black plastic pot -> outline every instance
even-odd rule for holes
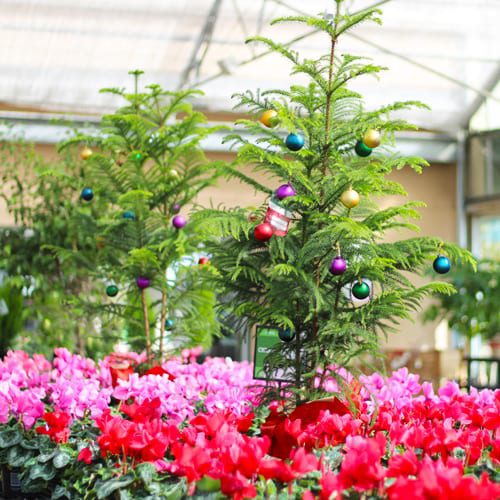
[[[13,469],[9,467],[4,465],[1,469],[1,496],[6,499],[22,499],[21,488],[21,483],[19,474],[21,470],[17,469]]]

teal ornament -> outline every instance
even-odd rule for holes
[[[135,212],[130,210],[124,211],[122,217],[125,219],[131,220],[135,220],[136,216],[135,217]]]
[[[304,145],[304,138],[301,134],[297,134],[291,133],[286,137],[285,143],[288,149],[292,151],[297,151],[301,149]]]
[[[440,274],[445,274],[449,272],[451,268],[451,264],[449,258],[443,255],[438,255],[438,256],[433,262],[433,267],[434,271]]]
[[[165,320],[165,327],[166,329],[170,329],[174,326],[174,322],[173,319],[169,318]]]
[[[358,156],[363,157],[367,157],[372,153],[372,149],[364,144],[360,139],[356,144],[355,147],[355,151]]]
[[[92,188],[88,187],[86,187],[82,189],[80,197],[85,201],[90,201],[93,199],[94,195]]]
[[[364,281],[359,282],[359,281],[352,286],[351,291],[352,295],[357,299],[362,300],[367,298],[370,294],[370,286]]]
[[[108,297],[115,297],[118,293],[119,290],[117,286],[115,285],[110,285],[106,287],[106,293]]]
[[[293,340],[295,336],[295,332],[293,331],[289,328],[280,328],[278,333],[280,340],[284,341],[285,342],[289,342]]]

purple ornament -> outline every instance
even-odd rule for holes
[[[187,222],[184,216],[180,215],[176,215],[172,220],[172,223],[175,228],[179,229],[183,228],[186,224]]]
[[[340,256],[336,256],[331,262],[329,270],[334,275],[339,275],[343,274],[346,270],[347,266],[346,261]]]
[[[275,193],[277,198],[280,200],[284,199],[291,196],[295,196],[297,194],[296,193],[293,187],[288,183],[289,184],[284,184],[279,187],[278,188]]]
[[[136,280],[136,283],[139,289],[145,289],[149,287],[151,282],[149,278],[142,276],[138,276]]]
[[[172,206],[171,211],[173,211],[171,212],[175,214],[179,213],[179,212],[181,208],[180,204],[176,203]]]

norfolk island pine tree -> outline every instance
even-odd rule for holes
[[[293,214],[287,235],[269,237],[261,230],[267,203],[251,214],[243,208],[228,210],[207,210],[196,214],[197,224],[206,226],[213,237],[208,247],[217,271],[216,280],[230,301],[224,301],[223,308],[255,325],[277,325],[288,333],[288,339],[267,356],[269,374],[280,368],[286,371],[289,390],[295,393],[297,402],[323,396],[325,380],[331,366],[347,366],[364,352],[380,356],[379,337],[393,331],[402,319],[409,319],[424,297],[455,292],[449,284],[437,281],[415,286],[408,273],[422,274],[437,255],[474,265],[471,253],[433,237],[415,237],[392,242],[384,241],[384,234],[391,230],[419,230],[413,221],[419,217],[418,208],[425,204],[412,201],[380,210],[374,201],[386,195],[407,195],[405,188],[387,177],[395,169],[409,168],[419,173],[429,165],[422,157],[402,156],[393,151],[396,132],[417,129],[402,119],[391,119],[391,113],[425,105],[417,101],[397,102],[371,110],[364,109],[362,95],[347,88],[350,81],[361,76],[377,74],[387,69],[355,56],[338,52],[338,40],[348,31],[363,23],[380,22],[378,9],[365,9],[349,15],[342,0],[335,0],[333,17],[300,15],[276,19],[273,23],[302,23],[324,33],[329,52],[317,60],[304,59],[290,47],[262,37],[251,38],[248,42],[258,42],[290,61],[291,75],[304,74],[310,82],[306,85],[293,85],[288,89],[276,89],[238,94],[237,108],[248,110],[255,118],[238,120],[238,130],[225,138],[237,149],[237,161],[225,168],[225,174],[237,178]],[[238,166],[251,164],[256,171],[276,180],[270,187],[238,170]],[[353,298],[353,289],[365,293],[367,284],[371,296],[363,301]],[[348,266],[333,271],[335,256],[340,256]],[[292,188],[284,198],[277,187],[284,183]]]
[[[133,92],[118,88],[102,89],[125,99],[125,106],[102,118],[101,127],[93,134],[78,134],[61,144],[61,149],[79,145],[81,160],[81,226],[101,249],[96,262],[87,261],[77,248],[72,252],[57,248],[53,250],[66,258],[74,258],[103,284],[103,301],[87,305],[100,314],[122,317],[131,325],[138,316],[142,340],[134,344],[146,349],[149,360],[156,355],[163,358],[165,330],[169,330],[169,339],[176,347],[209,346],[213,335],[219,335],[219,325],[213,312],[214,294],[205,278],[212,273],[211,266],[183,262],[184,258],[200,251],[202,239],[190,225],[187,212],[201,191],[214,183],[217,177],[216,163],[207,160],[199,143],[216,128],[207,126],[206,116],[192,108],[192,100],[202,92],[193,90],[169,91],[152,84],[139,91],[140,71],[133,71],[135,86]],[[107,211],[94,210],[95,201],[105,198]],[[85,200],[85,188],[91,188],[92,196]],[[147,289],[156,289],[158,298]],[[156,327],[158,336],[151,331]]]

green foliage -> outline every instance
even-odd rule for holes
[[[308,85],[239,94],[237,106],[250,112],[254,117],[237,121],[239,129],[225,138],[237,151],[237,163],[225,168],[224,173],[263,193],[271,194],[278,185],[290,181],[297,194],[282,201],[271,198],[294,214],[286,237],[274,237],[266,243],[256,241],[251,234],[255,223],[248,222],[248,213],[241,209],[228,212],[207,211],[196,215],[197,225],[216,237],[208,246],[217,270],[216,281],[229,298],[224,307],[251,324],[273,324],[295,330],[295,340],[284,344],[268,357],[270,370],[288,368],[290,387],[296,394],[298,401],[322,394],[312,386],[318,369],[325,369],[332,364],[348,365],[366,351],[379,354],[379,336],[392,332],[401,320],[410,318],[425,296],[453,293],[452,285],[436,282],[416,287],[407,273],[421,273],[430,266],[440,247],[452,260],[471,265],[474,261],[469,253],[452,245],[443,245],[438,238],[418,238],[389,242],[383,235],[391,229],[419,230],[414,221],[422,204],[413,202],[380,210],[375,201],[382,196],[407,194],[402,186],[386,177],[394,170],[408,167],[420,173],[428,164],[421,157],[403,157],[394,151],[395,132],[416,129],[411,123],[390,116],[402,110],[426,106],[418,102],[398,102],[367,111],[359,94],[348,89],[350,81],[362,75],[377,75],[383,68],[361,58],[336,52],[338,37],[363,22],[379,22],[379,10],[367,9],[352,15],[343,12],[342,1],[337,1],[338,9],[333,21],[305,15],[283,18],[276,21],[305,23],[323,33],[329,42],[328,53],[314,61],[302,58],[298,52],[266,38],[253,38],[292,63],[291,74],[304,74],[309,81]],[[356,157],[353,145],[370,129],[380,130],[384,142],[367,158]],[[351,287],[360,278],[372,281],[373,298],[361,305],[351,299]],[[238,170],[238,164],[249,165],[273,180],[274,188],[248,178]],[[287,149],[284,139],[289,132],[300,133],[305,137],[305,147],[295,153]],[[329,265],[339,249],[349,265],[341,277],[330,274]],[[343,192],[351,186],[360,194],[361,204],[348,210],[340,201]],[[257,118],[269,108],[277,113],[275,129],[264,127]],[[259,223],[265,211],[264,206],[254,212]]]
[[[446,319],[450,328],[460,333],[463,337],[470,339],[476,335],[480,335],[485,340],[491,339],[500,333],[500,262],[492,260],[485,259],[478,262],[477,270],[474,274],[468,266],[457,266],[453,271],[450,277],[450,282],[456,289],[458,293],[452,295],[439,297],[437,303],[432,304],[425,312],[424,316],[425,320]]]
[[[0,429],[0,466],[5,466],[10,470],[19,474],[22,493],[37,498],[67,499],[124,498],[130,499],[143,498],[163,500],[180,500],[187,496],[187,486],[185,480],[173,477],[167,474],[159,474],[152,463],[143,463],[134,465],[124,462],[118,469],[115,456],[92,461],[91,465],[83,464],[77,458],[80,450],[88,445],[96,456],[97,451],[92,443],[96,438],[98,430],[90,425],[88,420],[84,426],[78,425],[73,426],[70,439],[66,444],[56,444],[48,436],[38,434],[32,430],[26,430],[19,422],[12,420]]]
[[[9,282],[0,287],[0,357],[4,356],[16,337],[22,329],[23,325],[23,298],[21,290],[13,286]]]
[[[88,302],[95,292],[95,284],[90,279],[82,263],[93,263],[97,252],[94,240],[87,237],[80,229],[94,225],[90,210],[78,201],[78,191],[83,173],[67,155],[55,160],[46,160],[34,150],[34,146],[20,140],[16,142],[1,142],[0,153],[2,162],[1,179],[3,187],[1,194],[17,227],[0,228],[0,269],[5,272],[7,282],[23,292],[24,306],[17,320],[22,319],[24,332],[17,336],[15,346],[22,347],[29,352],[37,352],[49,355],[54,347],[61,346],[82,352],[87,349],[89,353],[99,354],[110,351],[107,337],[98,336],[87,310],[82,307],[81,300],[86,296]],[[60,249],[59,255],[55,257],[48,244]],[[67,259],[78,248],[79,260]],[[84,330],[91,341],[83,337]]]
[[[209,347],[213,335],[218,335],[219,326],[213,315],[214,289],[204,281],[208,275],[186,257],[199,252],[203,240],[189,223],[182,229],[173,228],[174,204],[180,205],[185,216],[188,207],[194,203],[199,192],[215,182],[217,164],[208,162],[203,153],[200,142],[215,129],[208,126],[204,115],[193,110],[190,101],[201,92],[189,90],[169,92],[156,85],[149,85],[143,91],[138,88],[139,72],[134,72],[135,88],[131,94],[122,89],[103,89],[123,98],[125,105],[114,113],[103,117],[100,129],[93,135],[76,134],[61,145],[61,150],[74,150],[75,146],[87,145],[94,149],[90,157],[81,163],[84,175],[79,187],[92,186],[95,196],[86,209],[92,213],[92,223],[81,229],[87,238],[102,243],[94,261],[85,263],[79,250],[70,253],[54,247],[55,254],[81,264],[96,281],[116,283],[120,291],[116,298],[108,299],[101,293],[102,298],[87,306],[99,308],[101,317],[121,318],[130,342],[137,348],[163,353],[165,340],[171,350],[200,344]],[[136,284],[137,277],[147,277],[152,285],[147,291],[141,291]],[[166,318],[175,318],[175,328],[165,333]],[[94,203],[105,203],[107,210],[102,212],[93,208]],[[142,324],[142,336],[140,330],[139,317]]]

